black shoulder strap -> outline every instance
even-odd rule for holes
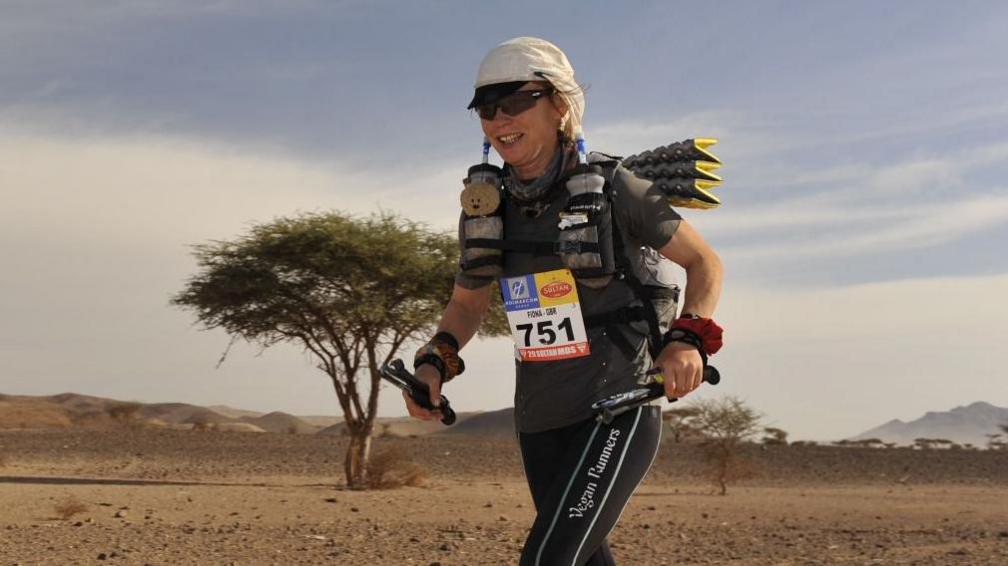
[[[614,204],[614,178],[620,162],[616,159],[599,163],[606,179],[606,193],[611,202],[610,210],[613,239],[614,257],[618,276],[626,281],[634,293],[643,302],[644,319],[647,323],[649,328],[649,349],[652,359],[656,359],[661,350],[662,338],[657,312],[652,301],[650,294],[636,275],[627,255]]]

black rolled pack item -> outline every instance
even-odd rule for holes
[[[714,209],[721,204],[720,200],[708,191],[721,184],[721,177],[714,173],[721,165],[721,160],[708,149],[718,141],[713,138],[692,138],[635,154],[622,159],[623,166],[635,173],[639,177],[650,180],[668,197],[670,206],[700,209]]]

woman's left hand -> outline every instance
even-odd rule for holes
[[[660,368],[664,381],[666,397],[671,398],[678,398],[683,397],[697,388],[701,383],[704,369],[702,357],[696,348],[690,344],[679,342],[671,342],[663,348],[654,364],[655,367]]]

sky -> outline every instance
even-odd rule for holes
[[[795,438],[826,440],[851,436],[894,418],[908,419],[980,400],[1008,407],[1008,300],[1008,72],[1008,6],[999,2],[722,2],[548,2],[406,2],[112,1],[97,3],[0,0],[0,393],[46,395],[69,391],[146,402],[176,401],[303,414],[339,414],[332,385],[296,345],[261,349],[239,341],[217,368],[230,337],[222,330],[204,330],[190,313],[167,304],[197,270],[192,245],[239,237],[255,224],[305,212],[337,209],[361,215],[387,209],[447,231],[457,223],[459,180],[480,155],[479,120],[465,110],[480,59],[495,44],[521,34],[549,38],[567,53],[586,92],[585,134],[589,148],[624,155],[689,137],[718,137],[715,151],[724,161],[720,209],[681,212],[717,250],[726,266],[724,292],[715,317],[726,329],[726,347],[714,358],[724,377],[721,385],[696,392],[697,397],[739,396]],[[512,405],[514,381],[510,344],[497,339],[475,341],[462,351],[469,370],[444,391],[458,410],[495,410]],[[406,414],[396,390],[382,390],[380,415]]]

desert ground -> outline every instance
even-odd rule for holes
[[[435,434],[412,437],[382,437],[375,439],[374,453],[392,450],[426,472],[423,486],[357,492],[343,488],[342,459],[346,438],[339,435],[194,431],[125,427],[100,430],[0,430],[0,565],[59,564],[221,564],[460,565],[515,564],[534,511],[523,480],[515,441],[506,435]],[[817,446],[747,447],[758,476],[731,486],[727,496],[717,496],[704,475],[704,463],[697,445],[672,443],[668,434],[656,463],[609,537],[619,564],[670,564],[801,565],[833,564],[1008,565],[1008,451],[878,449]]]

